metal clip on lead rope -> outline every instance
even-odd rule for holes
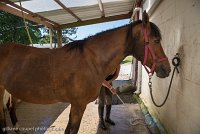
[[[179,54],[177,52],[175,56],[172,60],[172,63],[175,68],[176,68],[177,72],[178,73],[179,73],[178,66],[180,65],[180,61]]]

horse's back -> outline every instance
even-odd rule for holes
[[[47,93],[50,92],[54,92],[51,90],[51,83],[50,85],[51,75],[50,67],[51,62],[49,56],[50,50],[48,49],[40,49],[32,47],[25,46],[17,44],[13,44],[9,45],[4,45],[0,46],[0,84],[12,94],[17,94],[20,96],[15,96],[21,98],[26,95],[30,95],[34,96],[34,94],[39,96],[41,94],[45,94],[40,92],[48,91],[46,93],[52,96],[53,93]],[[46,97],[50,97],[51,96],[46,96]],[[44,98],[45,99],[45,95]]]
[[[10,45],[4,45],[0,46],[0,75],[7,73],[7,75],[11,75],[23,72],[24,71],[26,71],[26,73],[31,72],[38,71],[42,68],[39,67],[45,66],[48,67],[49,65],[49,51],[46,49],[39,49],[22,45],[16,44],[12,44]]]
[[[8,53],[6,57],[4,57],[4,61],[0,61],[0,85],[3,85],[7,90],[9,92],[17,98],[28,102],[37,103],[49,103],[57,101],[77,100],[73,98],[80,98],[88,92],[92,93],[93,91],[94,97],[98,95],[96,84],[98,84],[99,77],[90,77],[94,75],[92,74],[97,74],[93,64],[90,59],[88,55],[87,51],[77,48],[70,49],[71,47],[66,46],[62,48],[54,49],[35,48],[21,45],[14,44],[2,47],[0,46],[2,53],[6,53],[2,51],[8,48]],[[93,81],[93,84],[89,86],[87,81]],[[99,90],[101,85],[97,85]],[[91,99],[90,97],[86,99]]]

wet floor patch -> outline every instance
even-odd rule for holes
[[[140,108],[138,104],[126,104],[122,105],[114,105],[112,108],[111,115],[111,119],[115,121],[116,125],[115,126],[111,126],[108,124],[106,124],[108,128],[108,130],[102,130],[100,127],[97,131],[97,134],[150,134],[145,122],[144,116],[142,114],[140,110]]]
[[[103,130],[100,128],[97,129],[97,134],[150,134],[150,132],[148,128],[148,126],[145,121],[145,118],[142,112],[141,112],[139,104],[138,104],[136,99],[132,96],[134,96],[134,92],[135,90],[132,85],[131,85],[129,80],[115,80],[113,84],[116,89],[117,87],[117,92],[124,104],[122,104],[122,103],[116,95],[113,96],[113,99],[112,104],[113,104],[111,112],[111,119],[115,121],[116,125],[114,126],[112,126],[106,123],[108,130]]]

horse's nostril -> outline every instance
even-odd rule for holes
[[[162,68],[162,70],[163,74],[167,74],[167,72],[165,68]]]
[[[162,66],[161,64],[160,71],[163,75],[169,75],[169,74],[171,71],[171,69],[167,67],[166,68],[163,64]]]
[[[159,78],[164,78],[169,76],[171,69],[169,67],[162,64],[161,64],[158,69],[156,73]]]

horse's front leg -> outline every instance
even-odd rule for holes
[[[16,104],[18,100],[18,99],[12,96],[10,96],[8,103],[6,104],[7,106],[7,110],[8,108],[11,120],[12,123],[14,128],[16,128],[15,132],[18,134],[20,134],[21,133],[19,129],[18,120],[16,114]]]
[[[79,129],[81,120],[87,104],[79,104],[75,103],[77,104],[71,104],[71,108],[69,118],[68,124],[65,131],[65,134],[77,134]]]
[[[71,112],[70,110],[69,118],[67,126],[65,130],[65,134],[70,134],[71,124]]]

